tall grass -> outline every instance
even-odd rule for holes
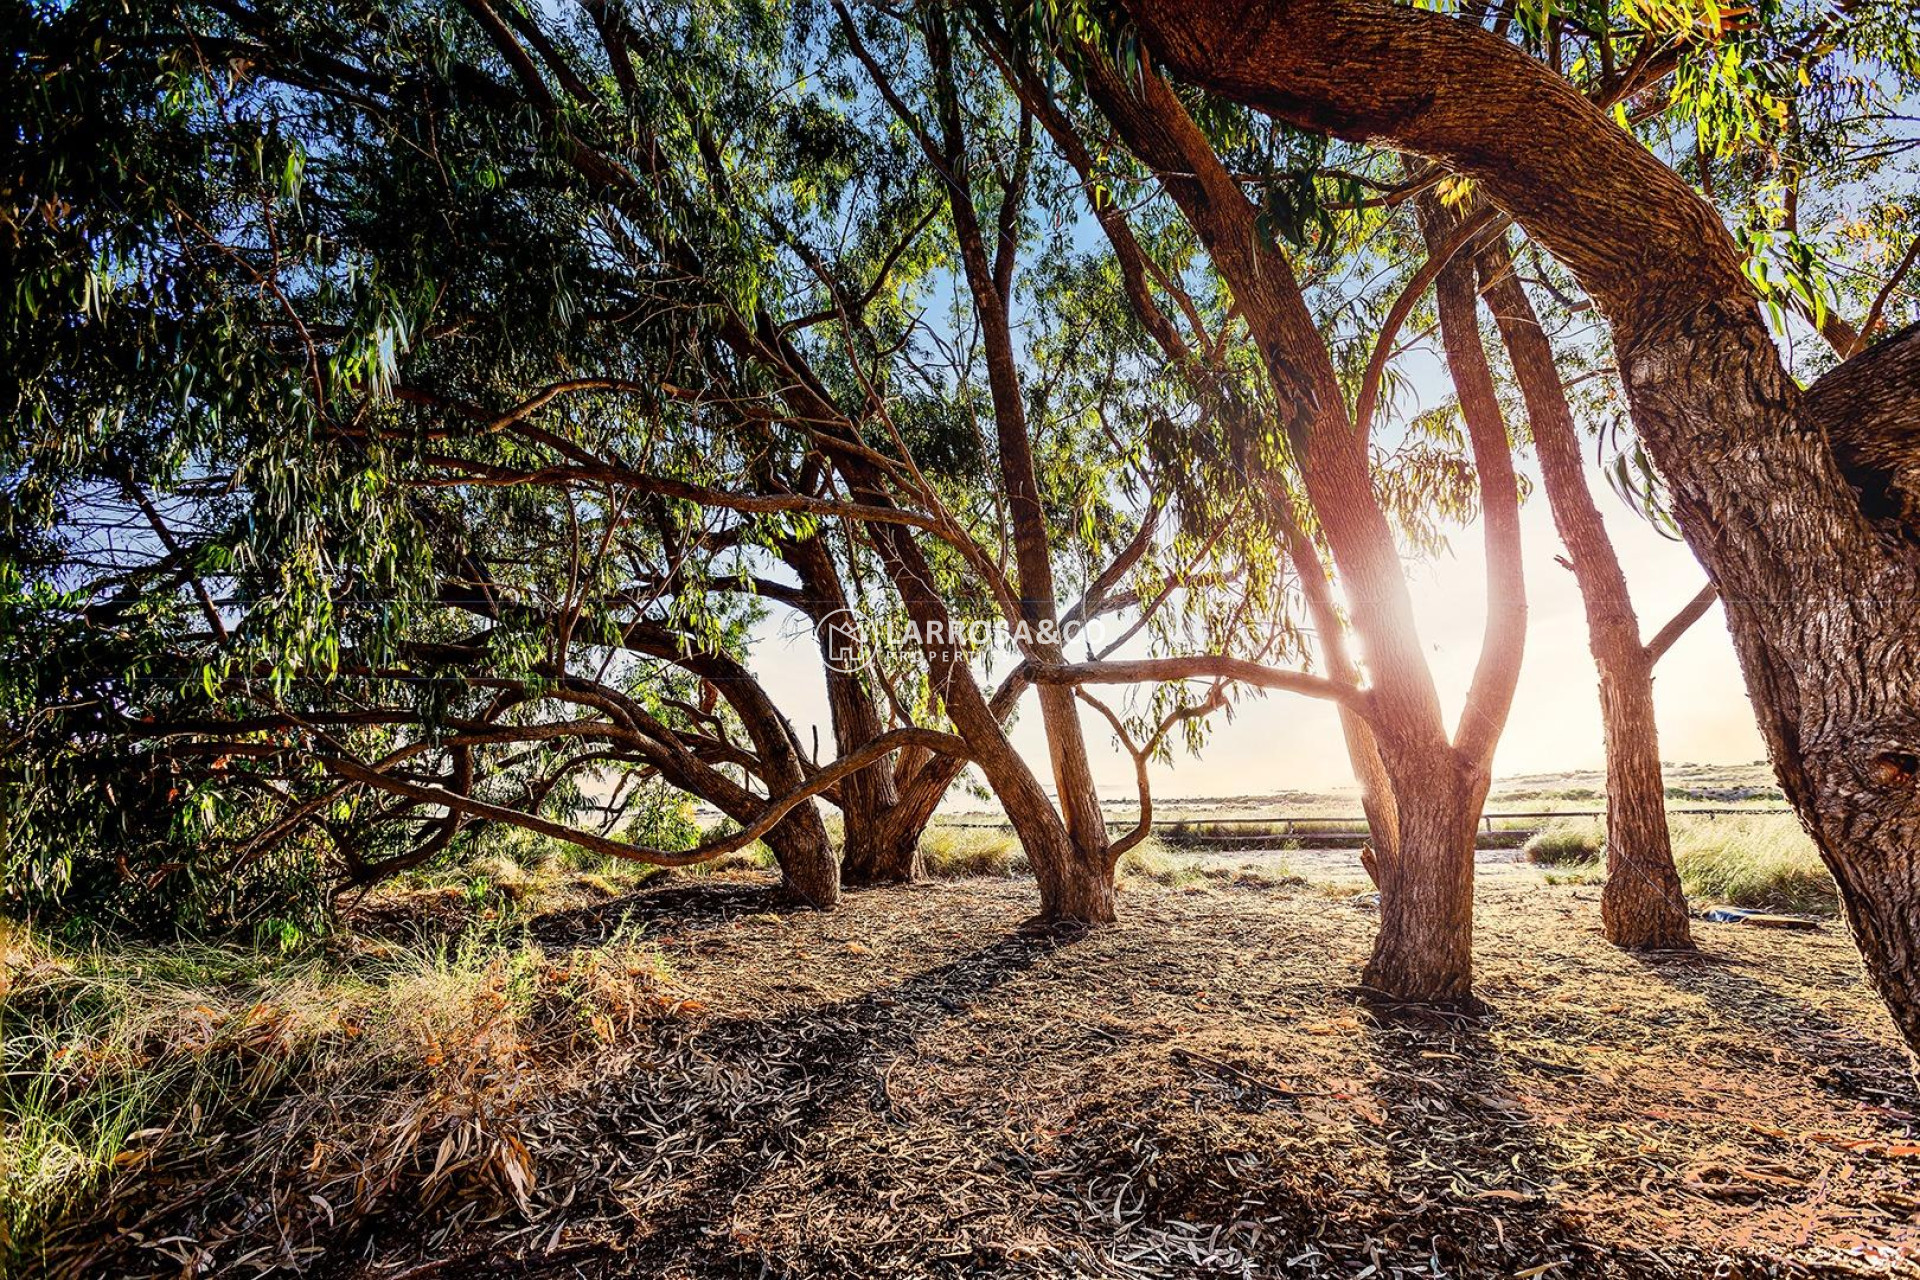
[[[1670,827],[1675,864],[1689,900],[1777,911],[1823,914],[1838,910],[1837,889],[1810,840],[1793,815],[1730,815],[1718,817],[1691,816],[1672,819]],[[1541,866],[1576,869],[1597,867],[1604,854],[1604,825],[1596,819],[1559,820],[1532,837],[1522,851],[1527,860]]]
[[[631,1034],[637,1020],[674,1008],[669,973],[657,953],[623,931],[605,945],[557,960],[497,932],[470,933],[456,943],[413,949],[342,934],[327,947],[289,956],[202,945],[117,942],[69,949],[21,926],[0,923],[0,1275],[34,1259],[49,1226],[116,1176],[133,1173],[156,1155],[200,1151],[220,1132],[249,1127],[247,1166],[275,1165],[302,1185],[284,1188],[302,1213],[312,1192],[336,1209],[363,1212],[399,1196],[423,1207],[462,1187],[524,1203],[533,1183],[532,1158],[518,1132],[518,1114],[543,1080],[579,1064],[579,1046],[613,1043]],[[219,1176],[242,1177],[238,1154],[221,1157]]]
[[[1025,873],[1030,869],[1020,843],[1013,833],[992,828],[935,825],[927,828],[920,838],[919,849],[926,874],[932,878],[947,879],[970,877],[1006,877]]]
[[[1206,878],[1203,862],[1193,858],[1183,858],[1173,854],[1157,837],[1150,836],[1124,854],[1116,865],[1116,877],[1123,884],[1129,881],[1150,881],[1164,886],[1178,888],[1198,883]]]
[[[1831,913],[1838,910],[1837,888],[1809,838],[1794,816],[1732,816],[1684,819],[1673,824],[1674,857],[1685,889],[1690,898],[1766,910],[1807,913]]]
[[[1525,860],[1536,865],[1558,867],[1594,862],[1600,858],[1604,843],[1604,825],[1596,819],[1556,819],[1533,836],[1522,846],[1522,855]]]

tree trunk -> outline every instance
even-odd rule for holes
[[[1576,89],[1502,40],[1468,23],[1377,0],[1295,0],[1265,7],[1253,21],[1241,4],[1125,0],[1153,53],[1186,78],[1297,124],[1422,152],[1470,175],[1580,280],[1610,320],[1636,428],[1669,485],[1681,530],[1715,582],[1780,782],[1834,875],[1869,974],[1911,1049],[1920,1049],[1920,647],[1914,643],[1913,601],[1920,598],[1920,558],[1904,483],[1920,408],[1920,356],[1881,348],[1920,345],[1892,339],[1851,360],[1803,393],[1787,373],[1741,269],[1741,256],[1716,211]]]
[[[1613,945],[1636,950],[1692,949],[1687,907],[1671,850],[1653,704],[1650,665],[1636,639],[1630,648],[1616,636],[1611,648],[1596,635],[1591,644],[1601,672],[1600,691],[1605,738],[1607,785],[1607,879],[1602,892],[1602,932]]]
[[[1369,441],[1350,418],[1337,372],[1286,257],[1271,248],[1255,210],[1177,98],[1155,74],[1123,80],[1098,50],[1086,50],[1086,88],[1132,151],[1153,169],[1230,285],[1265,365],[1315,515],[1328,541],[1350,611],[1360,664],[1368,674],[1371,737],[1385,765],[1398,815],[1397,851],[1374,850],[1383,907],[1370,984],[1395,999],[1462,999],[1468,995],[1473,836],[1484,788],[1467,811],[1444,815],[1438,807],[1472,793],[1458,785],[1410,798],[1402,788],[1456,767],[1391,526],[1373,488]],[[1507,550],[1518,532],[1510,461],[1495,406],[1495,426],[1470,420],[1487,500],[1491,580],[1487,643],[1461,728],[1475,759],[1490,755],[1511,696],[1524,624],[1524,596]],[[1389,812],[1378,793],[1368,815],[1378,831],[1391,831]],[[1349,733],[1364,784],[1368,779],[1365,734]],[[1419,824],[1410,824],[1409,804],[1423,808]]]
[[[926,824],[901,822],[905,812],[897,805],[877,809],[857,802],[843,806],[844,830],[841,867],[843,883],[857,887],[908,883],[918,878],[924,870],[918,842]]]
[[[1011,302],[1018,227],[1008,214],[1024,198],[1032,143],[1029,120],[1004,182],[1000,223],[990,243],[973,197],[970,155],[946,18],[933,10],[924,29],[934,74],[934,96],[943,156],[928,137],[929,156],[947,176],[946,191],[963,268],[980,331],[994,421],[1000,476],[1011,529],[1020,611],[1027,655],[1045,662],[1062,662],[1050,539],[1012,335]],[[1077,702],[1071,688],[1054,686],[1037,690],[1059,809],[1057,816],[1025,766],[1019,795],[1008,795],[993,783],[1017,831],[1024,824],[1045,840],[1025,850],[1041,887],[1042,917],[1051,921],[1097,923],[1114,920],[1112,868],[1104,816],[1095,791]],[[995,758],[1006,741],[994,722]],[[1056,848],[1052,833],[1063,827],[1064,847]],[[975,714],[989,714],[982,699]]]
[[[1364,981],[1368,987],[1396,1001],[1472,1003],[1473,882],[1477,827],[1490,783],[1492,754],[1508,715],[1523,654],[1526,608],[1518,513],[1518,488],[1505,424],[1481,339],[1472,262],[1459,253],[1438,272],[1434,285],[1444,351],[1472,448],[1487,546],[1488,602],[1481,655],[1455,737],[1457,746],[1425,726],[1384,721],[1374,726],[1398,809],[1398,848],[1393,858],[1377,860],[1382,919]],[[1438,252],[1459,225],[1458,214],[1429,195],[1416,206],[1429,253]]]
[[[1476,831],[1491,775],[1464,765],[1455,752],[1444,749],[1389,763],[1398,805],[1398,856],[1379,860],[1381,920],[1363,982],[1369,989],[1394,1002],[1472,1003],[1473,878]]]
[[[944,18],[936,10],[925,31],[935,70],[936,102],[945,147],[946,191],[963,268],[978,321],[994,421],[1000,473],[1012,535],[1021,617],[1029,638],[1023,646],[1029,656],[1051,664],[1063,661],[1049,531],[1035,463],[1018,358],[1012,339],[1011,304],[1017,225],[1007,219],[1004,202],[1001,223],[991,249],[973,198],[965,127]],[[1092,778],[1078,702],[1071,688],[1050,685],[1037,690],[1058,804],[1078,860],[1091,867],[1106,863],[1108,835]],[[1002,202],[1022,200],[1032,138],[1023,129],[1020,154],[1013,158]]]
[[[841,874],[828,833],[816,806],[810,802],[799,806],[763,837],[781,870],[784,892],[797,903],[818,909],[829,909],[838,904]]]
[[[840,869],[844,884],[855,886],[910,882],[920,870],[918,839],[925,822],[909,826],[898,821],[897,756],[883,759],[847,778],[838,789],[844,830]],[[829,707],[837,752],[843,757],[873,741],[883,730],[880,715],[860,673],[833,660],[822,625],[850,608],[831,549],[822,534],[782,543],[779,553],[800,579],[803,607],[813,623],[821,651]]]
[[[1556,529],[1567,550],[1582,597],[1592,655],[1598,668],[1607,775],[1607,879],[1602,896],[1603,933],[1613,944],[1630,949],[1686,949],[1692,946],[1686,902],[1672,856],[1653,702],[1652,659],[1640,639],[1640,628],[1621,566],[1586,481],[1579,437],[1548,339],[1515,268],[1508,243],[1501,236],[1478,257],[1483,292],[1496,318],[1525,402],[1540,469]]]

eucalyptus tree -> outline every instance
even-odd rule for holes
[[[1396,530],[1404,477],[1378,465],[1372,431],[1397,323],[1375,341],[1351,410],[1339,360],[1307,298],[1291,254],[1275,241],[1282,228],[1303,240],[1310,231],[1313,211],[1299,203],[1263,210],[1248,198],[1207,129],[1148,67],[1123,75],[1083,28],[1065,22],[1056,48],[1093,104],[1188,223],[1231,296],[1231,312],[1246,328],[1273,414],[1244,432],[1240,457],[1268,479],[1260,488],[1276,526],[1299,529],[1291,539],[1331,679],[1216,654],[1171,656],[1144,662],[1071,664],[1035,670],[1035,679],[1066,684],[1225,675],[1335,699],[1350,710],[1346,735],[1369,801],[1375,871],[1382,888],[1382,922],[1366,981],[1397,999],[1470,999],[1473,847],[1493,754],[1517,681],[1526,616],[1518,543],[1518,488],[1506,432],[1473,322],[1471,285],[1449,278],[1448,355],[1461,395],[1470,465],[1444,472],[1464,480],[1480,507],[1488,538],[1489,604],[1482,658],[1456,731],[1449,731],[1418,635]],[[1132,295],[1168,352],[1201,383],[1222,384],[1218,363],[1187,354],[1218,348],[1219,336],[1177,334],[1166,316],[1186,309],[1167,272],[1138,254],[1142,283]],[[1402,295],[1410,306],[1486,219],[1454,225],[1438,204],[1427,211],[1432,253]],[[1250,138],[1237,170],[1285,171],[1270,145],[1231,119],[1207,121],[1233,147]],[[1327,546],[1347,610],[1343,620],[1326,585],[1327,564],[1314,539]],[[1129,238],[1118,217],[1107,218],[1108,234],[1119,242]],[[1019,40],[1003,32],[1004,57],[1021,57]],[[1290,472],[1299,477],[1299,506],[1280,477]],[[1036,98],[1043,90],[1036,75],[1015,72]],[[1359,652],[1345,648],[1349,627]]]
[[[533,414],[663,385],[619,376],[568,376],[577,361],[653,371],[688,338],[688,301],[661,272],[613,276],[618,236],[555,184],[523,121],[418,73],[459,43],[427,10],[336,24],[271,15],[272,49],[230,13],[77,8],[44,13],[8,86],[28,136],[11,212],[17,233],[9,344],[20,402],[7,443],[10,535],[25,553],[9,563],[7,605],[24,662],[9,669],[12,882],[56,883],[103,820],[133,835],[159,866],[150,889],[183,875],[228,879],[318,831],[338,846],[351,884],[444,850],[465,817],[516,822],[621,856],[676,864],[767,835],[800,897],[827,903],[836,891],[832,854],[811,799],[902,745],[862,743],[859,759],[804,767],[742,680],[727,686],[759,760],[761,796],[701,757],[702,720],[675,725],[659,700],[685,705],[676,677],[651,692],[582,675],[588,646],[642,649],[605,609],[585,622],[580,540],[631,528],[632,500],[574,473],[534,487],[501,482],[500,468],[540,447]],[[701,850],[652,850],[557,824],[538,811],[580,767],[651,768],[713,801],[748,827]],[[504,595],[481,535],[544,523],[574,536],[557,596],[526,546]],[[162,839],[170,815],[198,812],[235,838],[212,862],[167,851],[196,847],[193,829]],[[704,679],[737,668],[713,637],[678,635],[670,660]],[[590,431],[645,450],[648,418],[580,412]],[[614,751],[556,758],[554,743],[625,736]],[[386,795],[365,832],[348,833],[359,793]],[[556,719],[563,706],[596,708],[606,724]],[[774,494],[757,506],[777,524],[793,504]],[[589,489],[597,532],[572,499]],[[119,856],[109,878],[147,875]],[[685,480],[646,493],[684,500]]]
[[[1782,7],[1757,20],[1689,28],[1665,12],[1628,7],[1605,18],[1553,8],[1490,21],[1490,26],[1595,98],[1716,203],[1748,253],[1746,268],[1790,347],[1803,320],[1844,358],[1897,307],[1915,256],[1913,167],[1895,133],[1899,109],[1898,47],[1887,49],[1884,14],[1866,5],[1840,12]],[[1672,858],[1653,701],[1654,665],[1717,596],[1711,582],[1653,636],[1643,638],[1624,574],[1586,480],[1581,438],[1550,340],[1505,234],[1486,240],[1475,255],[1483,292],[1495,317],[1524,404],[1544,488],[1583,598],[1596,667],[1607,750],[1607,880],[1602,896],[1603,929],[1614,943],[1640,949],[1690,946],[1686,906]],[[1656,480],[1636,447],[1617,455],[1609,471],[1616,488],[1664,522]],[[1563,322],[1587,377],[1614,382],[1604,335]],[[1577,287],[1568,281],[1565,294],[1548,284],[1547,305],[1565,317]]]
[[[138,597],[157,579],[176,616],[202,601],[208,628],[169,648],[164,716],[119,687],[103,701],[120,728],[169,760],[191,753],[218,762],[195,785],[231,782],[235,761],[261,761],[239,786],[273,790],[280,811],[241,838],[258,851],[368,797],[380,830],[433,830],[349,866],[355,881],[434,855],[469,820],[517,824],[609,854],[677,866],[766,836],[798,896],[824,904],[834,889],[815,797],[842,803],[860,878],[910,875],[918,830],[966,760],[975,758],[1016,817],[1050,917],[1110,918],[1113,857],[1082,762],[1067,804],[1085,840],[1081,848],[1002,728],[1027,684],[1016,670],[986,692],[955,624],[988,615],[1030,632],[1139,602],[1122,583],[1159,551],[1155,499],[1131,518],[1084,464],[1110,447],[1083,404],[1064,407],[1041,463],[1009,464],[1029,429],[983,441],[970,374],[1008,352],[977,334],[1009,319],[1006,289],[984,322],[955,294],[956,325],[935,331],[916,312],[944,252],[964,260],[964,206],[930,202],[916,139],[904,165],[887,129],[862,129],[859,88],[792,92],[791,59],[810,48],[779,12],[716,10],[710,22],[601,7],[541,16],[476,4],[320,14],[228,5],[151,14],[74,9],[48,16],[28,94],[42,94],[46,172],[22,184],[22,219],[58,250],[30,286],[52,300],[48,341],[15,493],[52,492],[42,523],[67,526],[101,456],[73,450],[73,414],[181,462],[135,470],[168,504],[214,504],[179,551],[156,524]],[[736,656],[745,610],[789,606],[818,619],[877,599],[862,578],[873,566],[920,639],[904,664],[828,676],[840,759],[818,763]],[[745,829],[690,850],[649,848],[554,820],[541,806],[606,771],[658,775],[730,812]],[[162,343],[96,332],[85,308],[111,282],[108,323],[160,298],[169,322],[214,332],[187,364],[221,369],[221,396],[253,395],[245,414],[209,415],[206,393],[152,376]],[[204,153],[164,170],[144,151],[104,155],[98,172],[156,199],[150,210],[78,185],[57,166],[91,112],[143,124],[142,148],[172,129]],[[1022,557],[1030,576],[1055,554],[1087,575],[1078,605],[1020,599],[1003,566]],[[109,279],[86,269],[92,244],[123,227],[154,253]],[[949,142],[965,131],[950,66],[937,110]],[[993,217],[1024,227],[1025,194],[1017,188]],[[1028,551],[1040,476],[1055,490],[1039,505],[1041,556]],[[1017,505],[988,476],[995,467],[1027,484]],[[89,381],[75,371],[110,358],[115,378]]]
[[[1670,490],[1676,521],[1720,589],[1736,648],[1783,787],[1833,872],[1869,973],[1910,1045],[1920,1046],[1920,863],[1914,856],[1920,813],[1913,728],[1920,689],[1907,604],[1916,592],[1907,471],[1920,332],[1893,333],[1802,389],[1784,366],[1744,269],[1746,260],[1718,213],[1584,94],[1478,23],[1361,0],[1307,0],[1265,9],[1251,22],[1237,5],[1165,6],[1137,1],[1127,6],[1147,47],[1174,75],[1293,123],[1433,157],[1476,179],[1493,201],[1574,274],[1608,319],[1636,430]],[[1911,49],[1905,8],[1879,11]]]

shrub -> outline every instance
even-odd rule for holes
[[[1569,866],[1599,861],[1604,843],[1604,827],[1597,819],[1559,819],[1530,838],[1522,848],[1522,855],[1529,863],[1542,866]]]
[[[921,836],[919,847],[926,874],[939,879],[992,876],[1004,877],[1025,873],[1029,867],[1018,840],[1011,832],[979,827],[931,826]]]

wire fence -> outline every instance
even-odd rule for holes
[[[1159,820],[1152,824],[1153,833],[1200,843],[1212,839],[1235,842],[1268,836],[1285,839],[1300,836],[1328,837],[1350,834],[1359,838],[1368,832],[1365,815],[1327,815],[1305,814],[1261,817],[1197,817]],[[1550,822],[1569,819],[1605,819],[1604,809],[1513,811],[1483,813],[1480,826],[1484,832],[1515,835],[1536,833]],[[1725,816],[1791,816],[1794,811],[1786,806],[1751,807],[1723,806],[1715,807],[1669,807],[1667,815],[1713,818]],[[973,819],[939,823],[948,828],[1011,831],[1013,826],[1005,820]],[[1138,819],[1108,818],[1108,828],[1131,829]]]

